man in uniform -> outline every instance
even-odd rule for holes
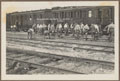
[[[89,27],[87,23],[83,28],[84,36],[87,41],[88,37],[87,39],[88,36],[88,32],[90,28]]]
[[[112,41],[114,41],[114,25],[112,21],[107,27],[108,27],[107,32],[109,34],[109,38],[107,39],[111,42]]]
[[[91,24],[91,34],[94,40],[97,40],[98,38],[99,28],[97,24]]]
[[[68,23],[65,23],[64,26],[64,31],[65,35],[68,35],[68,26],[69,28]]]
[[[30,28],[28,31],[28,39],[32,39],[32,35],[34,31],[33,28]]]
[[[74,30],[75,32],[76,38],[79,39],[81,33],[81,29],[80,25],[76,23],[75,26]]]

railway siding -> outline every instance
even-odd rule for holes
[[[100,61],[82,58],[75,58],[69,57],[69,58],[64,56],[52,55],[45,55],[40,53],[39,55],[27,53],[27,55],[24,51],[24,57],[22,53],[17,53],[13,54],[14,53],[9,53],[7,57],[7,60],[11,60],[21,63],[26,63],[27,65],[28,66],[24,65],[23,67],[27,69],[28,68],[35,65],[36,67],[36,64],[39,68],[39,66],[42,67],[40,66],[47,68],[65,71],[65,72],[69,72],[77,74],[85,74],[96,73],[96,71],[97,70],[101,68],[103,70],[98,72],[97,73],[101,72],[99,73],[103,72],[101,73],[109,73],[109,70],[111,74],[112,73],[114,68],[114,63],[110,62]],[[11,57],[12,55],[15,57]],[[16,54],[16,56],[14,55]],[[10,54],[11,56],[9,56]],[[21,54],[21,58],[20,56]],[[34,66],[33,68],[35,68]],[[21,68],[21,65],[20,66]],[[104,68],[105,67],[107,68]]]
[[[76,54],[75,53],[74,54],[69,52],[60,52],[60,51],[56,51],[56,52],[51,50],[47,50],[47,49],[42,50],[44,49],[36,48],[34,47],[34,50],[32,46],[31,49],[27,49],[27,48],[30,48],[28,45],[27,47],[22,47],[20,48],[20,46],[16,46],[15,48],[14,46],[7,47],[7,51],[9,53],[9,52],[12,52],[15,51],[16,53],[23,52],[27,53],[27,54],[30,53],[31,54],[39,55],[39,53],[43,55],[53,55],[53,56],[57,56],[58,55],[58,56],[64,56],[64,57],[73,57],[74,58],[74,57],[79,59],[79,58],[94,59],[94,60],[107,61],[107,62],[114,62],[113,58],[114,58],[114,55],[113,54],[108,54],[108,55],[106,55],[103,53],[103,54],[102,53],[99,53],[95,55],[95,54],[92,55],[92,54],[81,54],[81,53],[76,53]],[[33,50],[31,50],[32,48]],[[36,49],[38,49],[37,51]],[[111,59],[109,59],[110,57]],[[85,52],[85,53],[87,53]],[[98,57],[96,58],[96,57]],[[18,48],[17,47],[18,47]],[[84,52],[84,51],[83,51]]]
[[[7,74],[30,74],[28,75],[37,74],[82,74],[84,73],[80,73],[72,71],[61,69],[53,67],[46,66],[39,64],[38,64],[27,62],[20,60],[16,60],[11,58],[7,58],[8,63],[13,64],[11,63],[15,62],[22,64],[20,65],[24,67],[18,67],[18,69],[14,69],[10,67],[12,67],[12,65],[8,67],[7,72]],[[26,66],[30,69],[24,69],[27,67],[24,66]]]

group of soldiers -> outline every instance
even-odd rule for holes
[[[63,23],[65,24],[60,23],[54,24],[55,23],[43,24],[45,23],[41,24],[33,24],[32,29],[31,27],[28,31],[28,37],[29,39],[32,38],[32,33],[33,31],[36,35],[38,33],[43,35],[45,36],[49,36],[47,37],[51,38],[51,36],[56,36],[56,35],[61,38],[64,36],[62,35],[67,36],[71,35],[77,39],[84,38],[86,40],[88,39],[88,35],[92,35],[90,36],[94,39],[92,40],[98,40],[98,38],[102,35],[102,31],[101,26],[97,24],[93,24],[89,25],[87,24],[83,24],[82,22],[80,23],[74,23],[68,24],[70,23]],[[114,25],[112,21],[110,24],[105,27],[106,31],[108,34],[109,40],[112,41],[114,36]]]

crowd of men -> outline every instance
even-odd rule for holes
[[[86,40],[88,39],[88,35],[92,35],[91,36],[93,40],[98,40],[99,37],[101,37],[103,31],[101,27],[101,25],[95,24],[87,25],[89,24],[83,24],[82,22],[80,23],[70,23],[72,24],[64,23],[65,24],[60,23],[54,24],[55,23],[43,24],[45,23],[41,24],[33,24],[32,29],[31,27],[28,31],[28,38],[32,38],[32,33],[30,33],[34,31],[37,35],[37,33],[42,35],[47,36],[50,38],[52,36],[56,36],[56,35],[61,38],[64,36],[62,35],[67,36],[71,35],[77,39],[78,39],[82,38]],[[113,41],[114,37],[114,25],[112,21],[111,23],[106,26],[104,30],[106,30],[106,33],[108,33],[108,37],[109,41]]]

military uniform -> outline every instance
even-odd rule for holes
[[[31,27],[28,31],[28,39],[32,39],[32,35],[34,31]]]

